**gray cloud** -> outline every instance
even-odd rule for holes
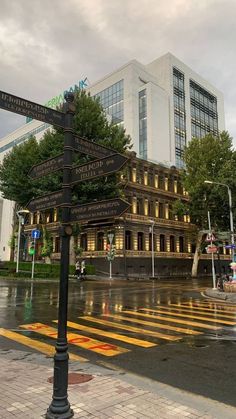
[[[130,60],[135,58],[143,63],[148,63],[164,53],[170,51],[223,92],[225,99],[226,126],[232,136],[236,137],[236,126],[234,69],[236,62],[234,51],[234,41],[236,37],[236,27],[235,22],[236,2],[232,0],[154,0],[112,0],[33,0],[1,0],[0,31],[0,89],[38,102],[43,103],[80,79],[87,76],[91,83]],[[23,123],[23,119],[0,110],[0,138]]]

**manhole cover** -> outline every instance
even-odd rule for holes
[[[74,384],[79,384],[87,382],[93,379],[93,376],[88,374],[73,373],[69,373],[68,376],[68,383],[69,385]],[[49,377],[47,381],[51,383],[53,383],[53,377]]]

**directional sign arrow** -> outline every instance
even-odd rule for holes
[[[98,177],[104,176],[119,171],[126,162],[127,162],[128,158],[120,154],[113,154],[115,155],[101,159],[92,161],[86,164],[81,165],[76,167],[72,169],[72,184],[78,183]]]
[[[63,202],[63,192],[64,191],[60,190],[59,191],[44,195],[34,199],[30,200],[26,206],[30,212],[41,211],[50,208],[54,208],[61,205]]]
[[[38,178],[54,172],[63,168],[63,154],[61,154],[53,158],[43,161],[43,162],[33,166],[30,170],[28,174],[31,178]]]
[[[64,113],[41,105],[27,100],[13,95],[2,91],[0,91],[0,108],[9,111],[23,115],[38,120],[54,125],[61,127],[65,127],[65,115]]]
[[[107,200],[76,206],[71,208],[71,221],[89,221],[117,217],[121,216],[125,211],[127,211],[130,206],[130,204],[122,199],[118,198]]]
[[[83,154],[85,154],[98,158],[102,158],[110,156],[116,153],[115,151],[108,148],[100,145],[95,142],[87,140],[87,139],[81,137],[75,136],[74,139],[74,146],[75,150]]]

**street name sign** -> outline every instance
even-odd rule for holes
[[[130,204],[122,199],[118,198],[108,200],[100,201],[77,206],[71,208],[71,221],[89,221],[117,217],[121,216],[125,211],[127,211],[130,206]]]
[[[59,191],[44,195],[34,199],[30,200],[26,206],[29,210],[31,212],[41,211],[46,209],[53,208],[57,207],[63,204],[63,192],[64,191],[60,190]]]
[[[98,158],[102,158],[110,156],[116,153],[116,152],[110,149],[100,145],[95,142],[91,141],[88,140],[82,137],[76,136],[74,138],[74,147],[76,151],[85,154]]]
[[[128,158],[120,154],[113,154],[115,155],[98,160],[94,160],[90,162],[76,167],[72,169],[72,184],[78,183],[98,177],[107,175],[119,171],[123,166],[127,162]]]
[[[64,128],[65,124],[65,115],[64,113],[41,105],[27,100],[13,95],[2,91],[0,91],[0,108],[9,111],[22,115],[54,125]]]
[[[57,156],[44,161],[43,162],[33,166],[30,170],[28,174],[33,179],[42,177],[48,174],[50,174],[63,168],[63,154],[61,154]]]

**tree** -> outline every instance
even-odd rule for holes
[[[185,205],[185,211],[189,213],[192,221],[197,226],[196,241],[196,248],[192,270],[192,277],[197,275],[198,262],[201,252],[203,239],[208,229],[208,222],[207,213],[210,212],[212,226],[217,230],[229,230],[230,223],[229,220],[229,205],[227,189],[213,184],[208,186],[204,181],[208,180],[227,184],[231,188],[233,197],[233,202],[236,195],[236,179],[234,174],[236,161],[236,153],[232,147],[232,139],[227,132],[223,132],[216,137],[211,134],[206,135],[204,138],[199,139],[195,138],[191,140],[185,150],[184,156],[184,160],[186,167],[182,174],[182,181],[184,188],[189,192],[189,203]]]
[[[0,168],[0,189],[4,198],[12,200],[16,202],[22,207],[26,206],[27,202],[33,198],[48,192],[52,192],[60,189],[62,181],[62,172],[57,172],[39,179],[33,180],[28,177],[28,172],[33,165],[59,154],[63,152],[63,129],[53,127],[54,129],[45,133],[42,139],[38,144],[34,137],[20,145],[14,147],[4,158]],[[115,126],[109,123],[98,99],[93,98],[82,89],[75,95],[75,105],[74,130],[77,135],[82,136],[122,153],[126,150],[130,148],[130,137],[127,135],[122,127]],[[122,194],[117,181],[117,175],[113,175],[106,178],[99,178],[92,182],[81,183],[73,188],[73,200],[77,202],[83,202],[96,199],[113,197]],[[91,159],[90,157],[74,153],[74,164],[81,164]]]

